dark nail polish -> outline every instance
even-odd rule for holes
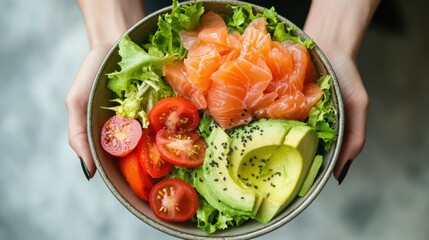
[[[352,160],[348,160],[343,167],[343,168],[338,178],[339,186],[342,183],[345,178],[347,174],[349,169],[352,162]]]
[[[82,169],[88,181],[90,180],[90,174],[88,169],[85,163],[82,159],[83,158],[79,157],[81,164]]]

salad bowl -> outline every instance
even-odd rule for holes
[[[102,108],[114,105],[110,100],[114,98],[113,94],[107,87],[108,74],[118,69],[118,62],[122,61],[118,53],[118,41],[110,50],[98,70],[90,95],[87,116],[88,137],[91,150],[98,172],[108,188],[118,200],[122,204],[133,214],[147,224],[161,231],[176,237],[186,239],[250,239],[270,232],[282,226],[293,219],[309,206],[321,191],[331,175],[340,152],[344,126],[344,113],[339,85],[334,72],[326,57],[316,44],[309,52],[317,71],[321,74],[327,74],[331,75],[333,82],[331,93],[332,100],[337,112],[337,119],[334,127],[337,132],[337,137],[329,152],[324,154],[324,161],[312,186],[307,194],[303,197],[298,197],[285,209],[267,224],[262,224],[253,220],[248,221],[240,227],[229,228],[224,231],[219,231],[213,234],[208,234],[196,227],[196,223],[190,221],[182,223],[170,223],[158,219],[151,210],[148,203],[142,200],[134,194],[120,171],[117,159],[103,150],[100,140],[100,135],[104,123],[115,113]],[[158,18],[162,14],[171,11],[172,7],[167,7],[147,16],[124,33],[137,42],[144,42],[152,32],[156,31]],[[263,8],[252,4],[236,1],[221,1],[202,1],[206,12],[211,10],[223,14],[231,14],[232,10],[226,5],[252,5],[254,12],[261,12]],[[310,39],[305,33],[284,17],[278,15],[277,18],[284,23],[287,27],[292,26],[296,28],[296,34],[303,40]],[[190,4],[190,2],[185,2],[184,4]]]

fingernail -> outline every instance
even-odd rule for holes
[[[81,164],[81,166],[86,178],[87,178],[88,182],[90,179],[90,174],[88,169],[85,163],[81,157],[79,157]]]
[[[345,178],[347,174],[349,169],[352,162],[352,160],[348,160],[343,167],[343,168],[338,178],[339,185],[341,185],[341,184]]]

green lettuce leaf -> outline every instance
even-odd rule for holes
[[[257,18],[264,18],[267,22],[267,30],[275,41],[283,42],[289,40],[303,45],[308,48],[312,48],[314,46],[314,42],[312,40],[308,40],[302,41],[296,34],[296,27],[288,27],[287,29],[285,23],[278,21],[276,12],[274,7],[269,8],[271,9],[264,8],[262,13],[255,14],[251,5],[233,6],[229,5],[230,8],[234,10],[232,15],[224,15],[225,22],[230,32],[236,31],[242,34],[246,28],[251,22]]]
[[[173,169],[165,178],[174,178],[182,180],[192,185],[194,180],[194,169],[192,168],[188,168],[175,166]]]
[[[317,83],[321,88],[323,92],[322,98],[319,101],[310,111],[309,115],[308,124],[314,128],[315,128],[319,138],[323,141],[323,147],[325,151],[329,151],[336,138],[336,131],[333,127],[333,124],[336,123],[336,115],[337,113],[332,101],[331,96],[330,90],[332,85],[332,79],[330,75],[324,75],[317,80]]]
[[[119,43],[119,54],[123,60],[118,63],[122,70],[107,74],[108,78],[107,87],[115,93],[118,98],[111,100],[119,104],[115,107],[105,108],[113,110],[119,115],[130,118],[138,118],[144,127],[148,126],[147,114],[156,102],[163,98],[167,97],[174,96],[173,90],[162,78],[162,68],[164,64],[174,61],[177,57],[174,55],[166,55],[157,49],[153,48],[149,48],[147,52],[131,40],[129,36],[124,36]]]
[[[204,139],[206,140],[209,136],[212,131],[213,128],[216,124],[210,116],[206,113],[204,113],[204,115],[200,120],[199,125],[197,129],[198,134]]]
[[[293,42],[301,44],[310,49],[314,47],[314,42],[310,39],[308,39],[304,41],[302,41],[300,37],[297,36],[295,32],[296,32],[297,28],[295,27],[286,27],[285,23],[282,22],[278,24],[277,25],[273,33],[273,39],[280,42],[289,41],[293,41]]]
[[[203,197],[199,197],[199,204],[198,209],[196,215],[197,226],[201,229],[209,234],[219,230],[223,230],[229,227],[239,226],[245,222],[246,218],[239,216],[230,216],[212,207]]]
[[[164,14],[158,18],[158,28],[156,32],[150,37],[150,43],[146,46],[152,46],[157,48],[165,53],[172,54],[177,54],[181,60],[184,58],[187,52],[180,40],[179,33],[181,31],[187,30],[191,30],[197,26],[199,22],[201,15],[205,12],[201,2],[197,1],[195,4],[187,5],[180,5],[177,0],[173,0],[173,7],[171,13]]]
[[[174,61],[177,57],[174,55],[163,56],[159,51],[152,50],[147,52],[131,40],[128,35],[123,37],[119,43],[119,54],[122,58],[120,62],[118,63],[121,69],[120,71],[116,71],[107,75],[109,79],[107,85],[109,89],[116,93],[117,96],[121,97],[131,89],[129,89],[134,80],[145,81],[148,77],[158,83],[155,85],[166,85],[164,86],[158,86],[163,89],[168,85],[159,80],[162,73],[162,66],[167,63]]]

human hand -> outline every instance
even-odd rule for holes
[[[345,125],[342,149],[337,163],[334,169],[334,175],[338,180],[340,184],[344,179],[353,160],[359,155],[365,144],[367,115],[369,106],[369,98],[365,89],[354,58],[348,54],[342,51],[326,49],[325,53],[334,70],[340,85],[345,112]]]
[[[69,143],[80,159],[83,170],[88,180],[95,174],[96,167],[90,151],[87,135],[86,121],[88,100],[90,91],[98,68],[107,53],[111,47],[122,35],[131,26],[144,17],[143,1],[139,0],[127,0],[117,1],[93,0],[89,1],[81,0],[77,0],[85,21],[89,39],[90,50],[83,61],[66,99],[66,106],[68,114],[68,123]]]
[[[110,50],[110,45],[101,45],[94,47],[88,52],[81,65],[74,81],[68,93],[66,100],[66,106],[68,114],[68,135],[69,143],[80,159],[84,172],[88,180],[94,175],[96,169],[90,150],[87,135],[86,119],[87,113],[87,107],[90,90],[97,70],[106,54]]]
[[[362,82],[356,63],[356,56],[359,49],[362,38],[380,0],[352,0],[348,1],[334,0],[313,0],[310,9],[305,25],[304,30],[316,43],[320,47],[327,57],[331,64],[336,74],[341,89],[345,112],[345,127],[342,147],[337,164],[334,169],[334,174],[340,185],[344,179],[353,160],[359,155],[365,144],[367,115],[369,106],[369,98]]]

